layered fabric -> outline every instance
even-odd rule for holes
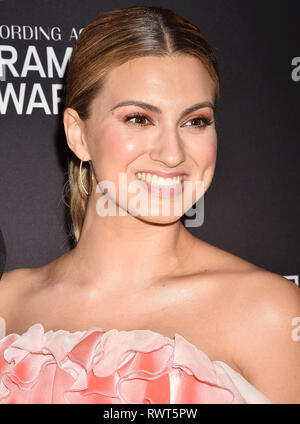
[[[94,327],[86,331],[70,332],[63,330],[45,332],[41,323],[33,324],[23,335],[12,333],[0,339],[0,403],[5,404],[160,404],[216,404],[273,403],[252,385],[242,376],[222,361],[211,361],[207,355],[176,333],[173,340],[158,333],[147,330],[120,331],[116,330],[105,331]]]

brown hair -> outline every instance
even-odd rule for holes
[[[89,106],[104,84],[107,73],[113,68],[132,59],[147,56],[164,56],[174,54],[181,54],[190,55],[198,58],[206,68],[215,84],[215,107],[219,99],[219,71],[217,62],[212,49],[198,28],[186,19],[171,10],[153,6],[145,7],[134,6],[126,8],[116,9],[102,14],[91,21],[81,33],[74,47],[69,65],[66,84],[66,95],[64,101],[65,106],[76,110],[82,120],[89,118]],[[80,161],[74,153],[69,163],[67,184],[72,225],[71,234],[76,243],[79,239],[89,196],[83,191],[79,179],[79,169]],[[82,180],[85,187],[91,188],[91,169],[82,165]]]

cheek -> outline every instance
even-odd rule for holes
[[[217,153],[217,137],[215,133],[214,135],[206,138],[199,139],[199,143],[196,143],[193,147],[193,155],[198,165],[205,168],[213,166],[213,168],[216,161]]]
[[[113,138],[110,141],[110,152],[112,156],[125,163],[134,160],[134,158],[138,155],[141,150],[140,146],[142,146],[137,141],[130,139],[127,137],[115,135],[117,136]]]
[[[101,128],[101,136],[94,136],[92,142],[92,159],[99,170],[103,170],[109,168],[111,169],[117,167],[126,170],[126,167],[139,156],[143,152],[140,140],[131,137],[119,130],[115,129],[110,125],[106,128]]]
[[[207,144],[206,148],[206,152],[207,156],[209,162],[214,162],[216,161],[217,151],[217,137],[214,137],[211,141],[211,142]]]

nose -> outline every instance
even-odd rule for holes
[[[176,130],[164,129],[154,141],[150,150],[150,158],[154,161],[161,162],[167,167],[172,168],[176,167],[182,163],[185,159],[185,153],[182,141],[179,136]]]

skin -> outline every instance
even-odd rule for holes
[[[88,279],[94,280],[93,287],[108,288],[114,286],[117,291],[146,287],[155,282],[160,275],[166,275],[175,267],[181,265],[184,249],[191,250],[192,238],[176,216],[148,216],[138,219],[129,213],[125,216],[108,216],[99,218],[96,209],[97,194],[95,188],[96,181],[106,180],[113,181],[118,193],[118,172],[126,172],[129,183],[136,180],[135,172],[145,169],[188,173],[189,181],[204,180],[207,189],[211,182],[216,162],[217,138],[214,124],[206,128],[192,128],[190,120],[202,115],[208,119],[213,119],[213,109],[206,107],[191,114],[177,123],[178,117],[183,109],[198,102],[207,101],[213,102],[214,85],[206,71],[199,61],[189,58],[170,58],[164,59],[148,57],[126,63],[111,72],[102,93],[92,103],[90,120],[81,123],[75,110],[66,110],[64,122],[69,146],[79,158],[92,161],[95,178],[93,191],[80,241],[73,252],[74,258],[84,269],[84,276],[88,271]],[[128,99],[140,100],[160,107],[163,111],[162,116],[146,111],[134,106],[125,106],[110,112],[111,108],[118,103]],[[124,118],[134,112],[147,113],[148,118],[141,120],[145,127],[138,127],[136,118],[125,124]],[[183,78],[179,77],[187,65],[193,67],[192,78]],[[127,282],[120,280],[120,273],[126,268]],[[118,252],[116,256],[115,241],[118,240]],[[186,91],[191,93],[188,100],[185,95]],[[129,194],[129,200],[134,196]]]
[[[76,247],[52,262],[40,268],[14,270],[3,274],[0,287],[0,311],[6,322],[6,333],[23,333],[32,323],[41,322],[46,330],[66,329],[70,331],[85,330],[94,326],[107,330],[114,328],[121,330],[150,329],[172,338],[177,332],[213,359],[226,362],[275,403],[300,403],[300,344],[291,339],[291,319],[300,315],[300,290],[284,278],[261,268],[192,236],[176,216],[133,216],[117,196],[111,195],[110,200],[128,214],[124,216],[98,216],[97,201],[104,195],[96,191],[97,183],[104,180],[112,181],[119,193],[118,172],[125,172],[129,183],[136,180],[135,172],[144,169],[171,172],[185,172],[193,183],[193,199],[196,200],[195,181],[203,180],[205,193],[213,178],[217,153],[217,139],[213,109],[209,107],[202,108],[179,119],[183,110],[199,102],[214,100],[214,84],[203,65],[195,58],[181,55],[169,57],[148,57],[136,59],[119,66],[109,73],[102,92],[92,101],[90,119],[82,121],[75,110],[68,108],[64,114],[64,124],[68,146],[83,161],[90,161],[93,171],[93,186],[80,239]],[[161,114],[133,106],[124,106],[110,111],[118,103],[130,99],[138,100],[157,106],[162,110]],[[125,123],[126,116],[138,112],[146,116],[140,122],[136,117]],[[203,117],[212,121],[212,125],[196,128]]]

